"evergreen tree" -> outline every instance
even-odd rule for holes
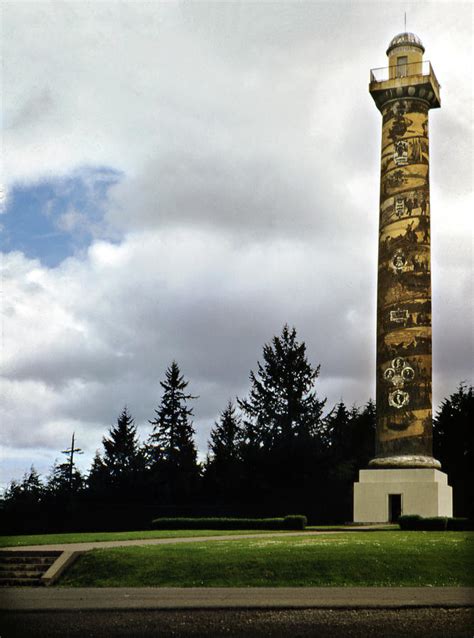
[[[21,481],[12,480],[6,489],[4,497],[3,507],[4,519],[2,522],[3,533],[33,533],[43,531],[44,522],[43,501],[45,494],[45,489],[40,477],[33,465],[30,470],[24,474]]]
[[[263,364],[257,362],[257,373],[250,372],[251,387],[248,399],[238,400],[239,406],[247,417],[244,421],[247,441],[251,446],[259,446],[268,450],[281,443],[287,444],[296,437],[308,439],[314,436],[319,430],[322,411],[325,401],[319,401],[313,389],[315,381],[319,374],[320,366],[313,368],[306,359],[306,347],[304,343],[298,343],[295,328],[290,329],[285,324],[280,337],[274,336],[271,342],[263,347]]]
[[[434,455],[441,463],[443,471],[447,473],[450,484],[453,488],[453,507],[455,516],[469,516],[474,520],[474,388],[462,382],[456,391],[448,398],[444,399],[433,423],[433,449]]]
[[[32,465],[29,471],[24,474],[20,482],[12,480],[6,490],[4,499],[6,503],[13,505],[20,505],[24,508],[35,507],[39,505],[44,494],[45,489],[38,472]]]
[[[147,448],[150,465],[161,481],[168,500],[173,502],[187,498],[196,490],[199,473],[199,469],[194,441],[194,430],[191,418],[193,414],[192,408],[188,407],[188,401],[197,398],[185,391],[189,382],[184,379],[177,364],[174,360],[165,373],[165,380],[160,382],[163,392],[159,408],[155,410],[156,418],[149,423],[154,427],[149,439]]]
[[[313,386],[319,374],[319,366],[314,369],[307,360],[305,343],[298,343],[295,329],[285,325],[280,336],[275,336],[263,349],[263,363],[258,362],[256,372],[250,372],[251,387],[248,398],[237,400],[243,414],[243,442],[241,448],[243,467],[242,503],[248,504],[258,516],[298,510],[308,514],[314,500],[314,487],[317,483],[320,469],[319,458],[321,451],[320,434],[322,410],[325,402],[317,399]]]
[[[324,420],[323,437],[324,444],[331,466],[343,459],[348,460],[357,468],[365,467],[370,459],[374,457],[374,449],[376,418],[375,404],[371,399],[362,410],[354,405],[349,411],[341,400]]]
[[[100,454],[98,450],[96,450],[87,479],[87,485],[89,492],[95,495],[98,495],[106,491],[107,481],[107,470]]]
[[[375,404],[370,400],[362,411],[354,405],[349,411],[341,400],[326,418],[324,431],[325,451],[322,464],[324,468],[322,482],[326,498],[322,515],[323,519],[333,522],[342,522],[351,520],[352,514],[352,490],[353,484],[357,479],[359,470],[367,466],[369,460],[373,458],[375,435]]]
[[[354,408],[351,415],[342,399],[327,416],[324,425],[324,442],[328,449],[331,450],[331,455],[337,454],[339,456],[343,456],[343,452],[348,443],[349,427],[350,422],[357,412]]]
[[[69,461],[61,464],[55,461],[46,480],[45,491],[42,501],[42,513],[47,516],[47,521],[46,525],[48,530],[56,532],[63,531],[70,531],[77,528],[78,519],[82,525],[84,521],[82,516],[76,517],[79,507],[79,503],[83,495],[84,479],[81,473],[74,464]]]
[[[376,420],[376,407],[374,402],[371,398],[360,412],[359,410],[353,424],[352,429],[353,443],[352,447],[356,458],[356,465],[358,469],[366,468],[369,462],[375,455],[375,442]]]
[[[117,420],[117,424],[109,429],[109,436],[102,439],[104,450],[103,460],[96,454],[93,470],[95,474],[100,473],[108,486],[132,494],[143,471],[144,461],[139,445],[136,426],[126,407],[125,406]]]
[[[58,464],[56,460],[46,480],[46,490],[49,496],[56,498],[65,499],[78,493],[84,487],[84,479],[81,473],[74,464],[71,472],[71,466],[69,462]]]
[[[240,482],[241,466],[240,448],[242,440],[242,425],[233,404],[230,400],[221,414],[219,422],[215,423],[210,435],[209,447],[210,453],[205,466],[205,482],[208,493],[225,497],[227,501],[235,501]]]
[[[212,461],[224,464],[238,460],[241,435],[241,422],[236,413],[235,407],[230,400],[221,414],[219,423],[216,422],[213,429],[211,430],[209,447],[212,455]]]

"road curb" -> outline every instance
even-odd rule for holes
[[[323,588],[69,588],[49,587],[36,589],[28,588],[6,588],[0,594],[0,610],[7,611],[129,610],[256,609],[401,609],[428,607],[435,608],[474,608],[474,588],[437,587],[365,588],[333,587]]]

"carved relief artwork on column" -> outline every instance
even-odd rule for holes
[[[380,235],[379,241],[377,365],[377,408],[379,415],[379,440],[386,454],[393,455],[410,453],[416,455],[431,455],[431,300],[429,188],[428,105],[418,100],[403,99],[389,102],[383,109],[381,170]]]

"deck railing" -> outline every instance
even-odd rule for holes
[[[430,61],[419,61],[421,62],[408,63],[393,65],[386,67],[371,69],[370,74],[370,82],[383,82],[394,79],[407,78],[417,76],[431,76],[439,89],[439,84],[432,68]]]

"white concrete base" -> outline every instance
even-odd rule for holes
[[[359,470],[359,482],[354,484],[354,522],[390,522],[389,501],[389,495],[401,495],[401,515],[419,515],[424,517],[445,516],[452,517],[452,488],[447,484],[447,474],[433,468],[406,468],[402,469],[377,469]]]

